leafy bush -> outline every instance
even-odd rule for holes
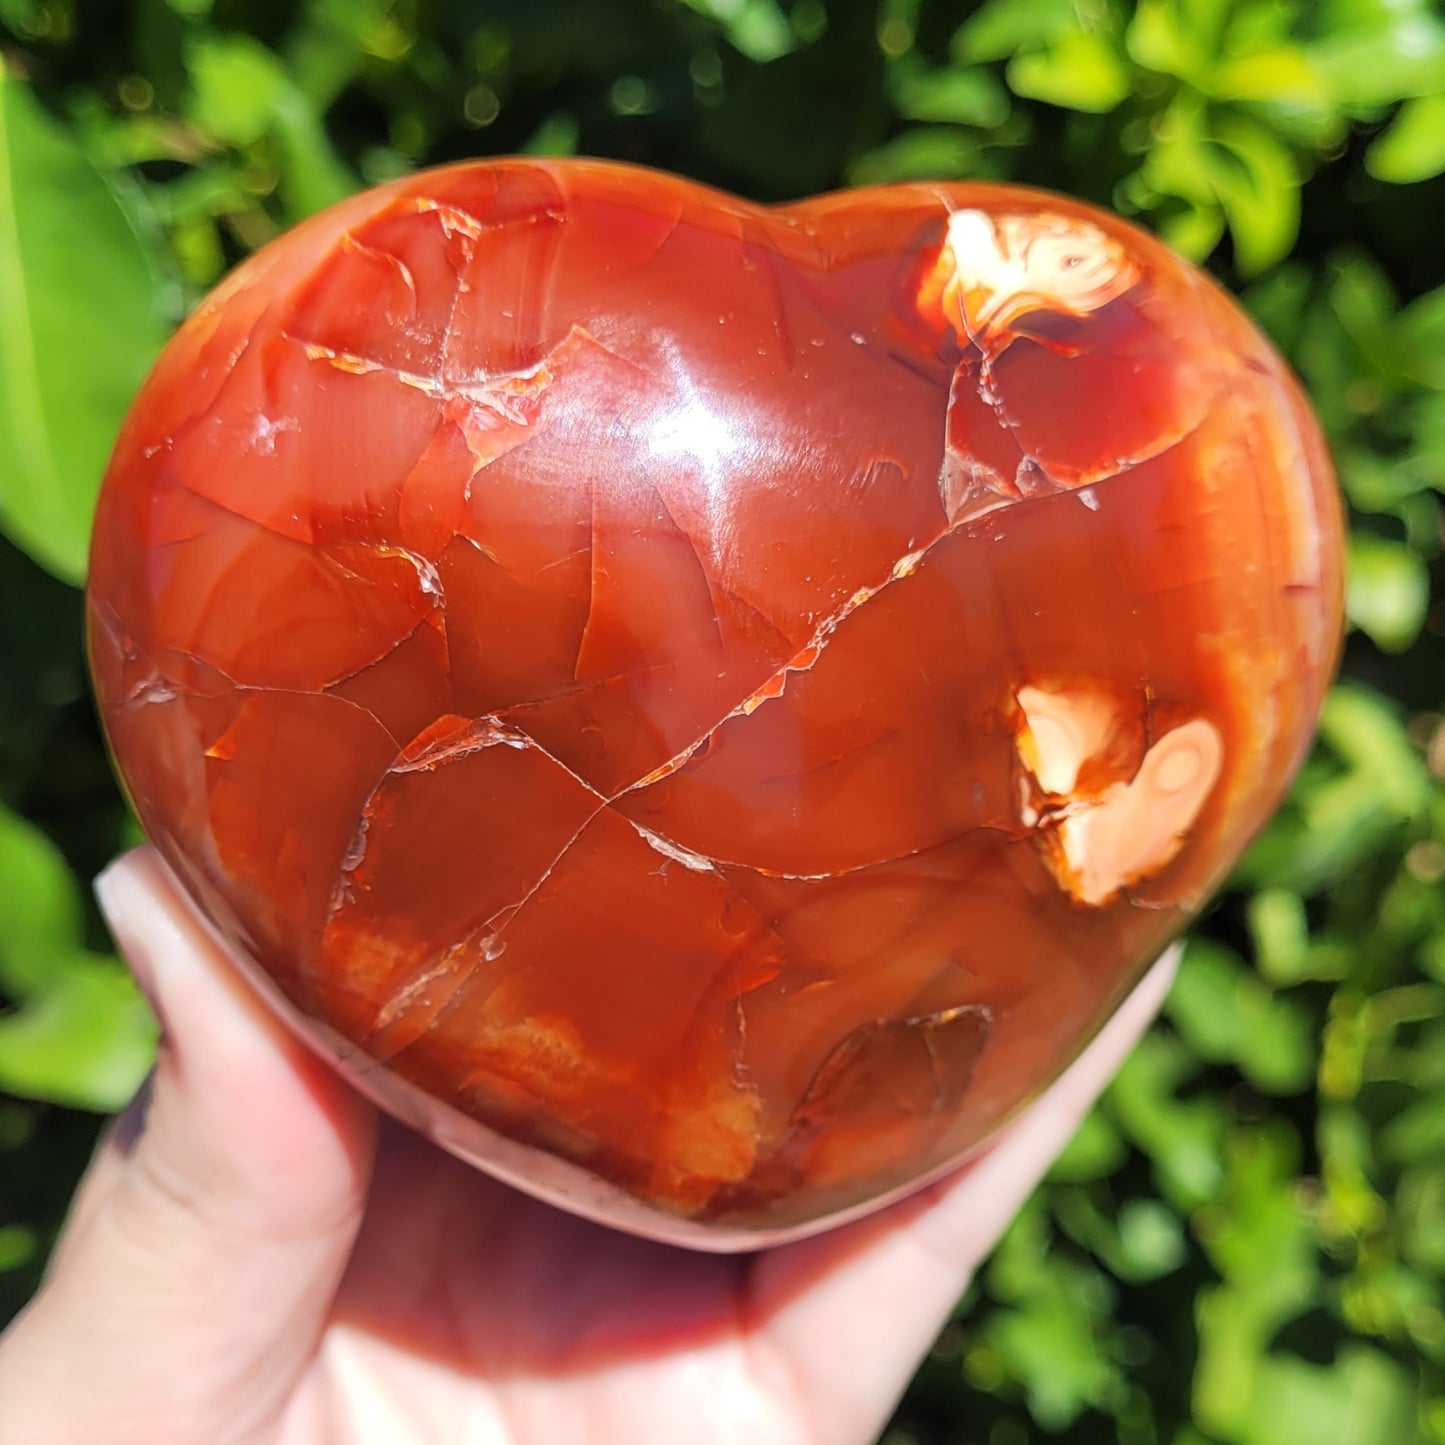
[[[85,690],[78,599],[93,492],[126,400],[173,323],[233,262],[292,222],[361,185],[466,154],[586,152],[662,165],[764,200],[915,176],[1009,178],[1071,191],[1136,216],[1234,287],[1304,376],[1329,433],[1352,512],[1347,658],[1314,754],[1287,804],[1192,939],[1168,1010],[1025,1212],[924,1365],[888,1442],[1122,1441],[1126,1445],[1394,1445],[1445,1438],[1445,621],[1439,586],[1445,463],[1445,17],[1429,0],[995,0],[964,13],[941,0],[303,0],[0,0],[0,755],[0,1319],[30,1291],[101,1111],[123,1100],[145,1070],[154,1029],[78,885],[135,834],[104,760]]]

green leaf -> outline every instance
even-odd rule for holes
[[[1279,348],[1287,354],[1294,351],[1300,335],[1313,284],[1313,277],[1309,267],[1297,262],[1291,262],[1274,269],[1267,276],[1253,284],[1243,297],[1248,310]]]
[[[1416,1387],[1405,1370],[1381,1351],[1353,1343],[1329,1366],[1314,1365],[1296,1357],[1273,1353],[1261,1362],[1257,1383],[1256,1405],[1240,1438],[1243,1445],[1278,1445],[1282,1441],[1309,1441],[1313,1445],[1398,1445],[1416,1438]]]
[[[1430,785],[1422,757],[1391,702],[1371,689],[1358,684],[1342,683],[1333,688],[1324,703],[1320,724],[1321,735],[1374,791],[1382,808],[1398,820],[1410,819],[1424,810],[1430,801]]]
[[[948,127],[918,127],[906,131],[860,158],[849,171],[849,179],[855,185],[871,185],[918,179],[968,177],[978,174],[980,152],[979,144],[961,129]]]
[[[280,166],[279,188],[291,221],[303,219],[353,194],[358,188],[357,180],[336,154],[323,126],[299,90],[288,83],[276,94],[273,107],[272,132]]]
[[[1009,115],[1010,105],[1007,93],[991,73],[981,68],[946,68],[928,70],[912,62],[916,59],[911,55],[890,70],[890,88],[895,109],[906,120],[952,124],[961,124],[992,128],[1002,124]]]
[[[33,1258],[37,1248],[37,1241],[33,1231],[21,1225],[13,1224],[0,1226],[0,1274],[23,1267]]]
[[[1088,1114],[1070,1142],[1055,1161],[1050,1172],[1050,1178],[1062,1182],[1080,1182],[1104,1178],[1111,1174],[1124,1162],[1129,1150],[1117,1130],[1097,1108]]]
[[[1159,222],[1160,233],[1167,243],[1182,255],[1196,262],[1202,262],[1213,252],[1223,238],[1225,227],[1222,210],[1214,203],[1202,204],[1190,202],[1183,211],[1165,215]]]
[[[1315,1060],[1311,1023],[1301,1010],[1285,998],[1279,998],[1229,950],[1207,939],[1190,939],[1168,1006],[1169,1015],[1197,1056],[1212,1062],[1234,1064],[1262,1093],[1297,1094],[1309,1084],[1314,1072]]]
[[[280,92],[291,83],[279,59],[257,41],[240,34],[208,33],[197,36],[186,53],[193,92],[188,116],[192,124],[224,144],[242,147],[252,144],[267,130]]]
[[[1341,481],[1350,503],[1358,511],[1379,514],[1401,515],[1401,509],[1410,499],[1431,485],[1428,476],[1407,457],[1384,457],[1374,450],[1352,447],[1337,450],[1337,463]]]
[[[0,1091],[79,1107],[109,1109],[125,1103],[149,1066],[154,1044],[154,1024],[133,980],[114,958],[90,954],[81,947],[81,900],[73,877],[55,846],[30,824],[0,807],[0,916],[6,923],[0,934],[0,992],[13,1002],[7,1012],[0,996]]]
[[[1319,733],[1322,745],[1297,784],[1290,805],[1278,815],[1238,867],[1237,878],[1255,884],[1289,889],[1309,898],[1352,874],[1430,805],[1431,788],[1423,757],[1388,699],[1360,684],[1346,683],[1332,689],[1322,708]]]
[[[35,34],[39,8],[37,0],[0,0],[0,22],[21,35],[26,36]]]
[[[1423,1096],[1391,1120],[1381,1134],[1380,1145],[1382,1153],[1398,1162],[1428,1161],[1445,1159],[1445,1099],[1437,1093]]]
[[[1401,367],[1405,374],[1418,384],[1445,391],[1445,286],[1441,286],[1414,301],[1399,314],[1394,335],[1400,351]]]
[[[0,1091],[80,1108],[114,1110],[129,1101],[151,1064],[156,1034],[152,1017],[130,976],[112,959],[76,954],[55,958],[55,974],[49,985],[16,1009],[0,1015]]]
[[[297,85],[279,58],[252,38],[236,34],[206,34],[193,41],[186,54],[193,92],[188,116],[196,128],[228,146],[244,150],[267,136],[273,143],[279,187],[289,221],[298,221],[352,194],[358,188],[354,176],[339,159],[309,96]]]
[[[1148,1199],[1127,1200],[1118,1212],[1118,1233],[1124,1277],[1131,1280],[1145,1280],[1157,1278],[1172,1272],[1182,1264],[1186,1255],[1186,1247],[1179,1217],[1160,1201]]]
[[[1096,33],[1070,30],[1048,49],[1016,56],[1008,65],[1007,76],[1010,88],[1019,95],[1069,109],[1091,113],[1103,113],[1115,109],[1132,91],[1132,80],[1128,67],[1110,42]]]
[[[982,9],[957,30],[953,38],[952,51],[959,59],[969,62],[982,62],[1006,59],[1021,51],[1045,46],[1079,28],[1079,12],[1075,0],[990,0]]]
[[[1176,99],[1159,119],[1156,139],[1138,176],[1143,187],[1158,197],[1176,197],[1187,203],[1184,213],[1166,216],[1160,225],[1170,243],[1197,259],[1202,258],[1219,238],[1221,221],[1226,221],[1234,241],[1237,265],[1250,276],[1286,256],[1298,232],[1300,179],[1289,151],[1263,126],[1239,115],[1206,113],[1198,98],[1186,95]]]
[[[1199,96],[1186,92],[1177,97],[1158,120],[1156,138],[1138,174],[1139,199],[1175,197],[1185,203],[1185,211],[1166,214],[1159,224],[1170,243],[1199,260],[1214,246],[1226,221],[1233,238],[1238,267],[1246,274],[1255,275],[1287,254],[1298,232],[1300,179],[1289,150],[1264,126],[1241,115],[1208,111]]]
[[[95,496],[119,423],[169,329],[164,294],[145,247],[116,196],[62,127],[45,115],[25,85],[0,68],[0,400],[7,422],[0,430],[0,527],[39,563],[72,584],[84,579]]]
[[[1409,648],[1419,635],[1428,610],[1430,589],[1428,572],[1422,560],[1404,544],[1367,533],[1357,533],[1350,538],[1348,561],[1347,611],[1348,619],[1386,652],[1402,652]]]
[[[1148,70],[1196,81],[1207,74],[1214,50],[1201,50],[1197,37],[1172,0],[1138,0],[1134,16],[1125,36],[1128,53],[1136,64]]]
[[[1157,120],[1155,138],[1141,168],[1131,180],[1132,199],[1143,208],[1154,209],[1176,198],[1184,207],[1167,209],[1157,224],[1167,242],[1190,259],[1203,260],[1223,235],[1223,214],[1209,176],[1211,161],[1203,133],[1204,117],[1197,99],[1177,98]]]
[[[1380,370],[1388,370],[1393,364],[1393,343],[1390,334],[1394,324],[1397,301],[1383,270],[1372,258],[1362,254],[1344,254],[1332,262],[1329,294],[1332,310],[1349,337],[1370,364]]]
[[[1264,977],[1276,984],[1292,984],[1317,975],[1312,968],[1307,919],[1302,899],[1292,890],[1268,887],[1256,893],[1247,901],[1247,918],[1254,945],[1256,963]]]
[[[81,942],[81,901],[75,882],[59,850],[34,826],[0,806],[0,918],[5,921],[0,933],[0,989],[12,997],[25,997],[44,985],[50,960],[56,953],[77,950]]]
[[[1220,1101],[1210,1097],[1180,1099],[1179,1088],[1198,1073],[1200,1065],[1180,1040],[1157,1030],[1146,1036],[1124,1065],[1108,1093],[1108,1112],[1151,1159],[1165,1195],[1182,1209],[1191,1209],[1211,1199],[1221,1186],[1223,1172],[1221,1149],[1225,1119]]]
[[[1091,1252],[1117,1279],[1130,1283],[1156,1279],[1177,1269],[1189,1253],[1180,1216],[1159,1200],[1132,1198],[1102,1208],[1091,1196],[1095,1191],[1062,1188],[1053,1190],[1054,1212],[1060,1228],[1066,1235]]]
[[[398,24],[389,14],[388,0],[312,0],[301,9],[301,19],[290,35],[284,51],[287,69],[293,81],[319,113],[323,113],[363,68],[368,54],[390,55],[398,49],[410,50],[411,35],[396,36],[384,33]]]
[[[1258,102],[1275,107],[1313,111],[1328,111],[1332,98],[1329,88],[1310,55],[1297,46],[1284,46],[1225,59],[1210,72],[1206,86],[1207,92],[1220,100]]]
[[[1419,1167],[1406,1170],[1402,1178],[1396,1205],[1404,1252],[1412,1264],[1445,1276],[1445,1163],[1438,1151]],[[1442,1105],[1436,1100],[1436,1109]]]
[[[1287,255],[1299,232],[1299,175],[1288,150],[1263,126],[1236,117],[1222,116],[1216,121],[1214,133],[1218,145],[1235,164],[1212,166],[1213,183],[1225,211],[1240,270],[1251,277]]]
[[[1417,398],[1411,409],[1409,425],[1416,444],[1415,456],[1430,477],[1430,483],[1438,492],[1445,492],[1445,390],[1437,393]]]
[[[1312,59],[1339,102],[1365,109],[1387,105],[1403,99],[1440,93],[1445,87],[1445,26],[1440,19],[1409,5],[1395,5],[1385,23],[1330,32],[1312,48]]]
[[[1410,100],[1403,106],[1386,131],[1373,142],[1366,153],[1365,165],[1370,174],[1383,181],[1399,184],[1408,184],[1431,178],[1445,171],[1445,94],[1436,92]]]
[[[522,149],[523,154],[542,156],[571,156],[577,153],[579,130],[575,117],[567,112],[558,110],[543,121]]]
[[[1262,1357],[1277,1331],[1318,1297],[1321,1286],[1317,1247],[1307,1211],[1292,1186],[1299,1159],[1299,1141],[1293,1130],[1280,1120],[1261,1126],[1239,1127],[1232,1133],[1228,1148],[1228,1187],[1217,1206],[1200,1220],[1201,1240],[1225,1283],[1201,1295],[1197,1305],[1201,1356],[1195,1379],[1195,1420],[1211,1433],[1228,1440],[1241,1440],[1266,1397],[1259,1386]],[[1278,1440],[1308,1439],[1284,1434]]]
[[[733,46],[752,61],[762,63],[773,60],[791,51],[796,43],[793,29],[775,0],[683,0],[689,7],[719,24]]]
[[[986,1339],[1009,1373],[1025,1386],[1030,1412],[1042,1427],[1052,1432],[1067,1425],[1089,1406],[1100,1402],[1117,1376],[1117,1368],[1103,1350],[1101,1335],[1112,1304],[1113,1291],[1106,1277],[1096,1268],[1063,1258],[1038,1255],[1041,1240],[1031,1237],[1027,1218],[1005,1240],[989,1273],[989,1285],[1011,1306],[994,1314],[986,1326]]]

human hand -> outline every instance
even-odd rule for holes
[[[959,1173],[870,1218],[805,1241],[745,1256],[708,1256],[632,1238],[574,1218],[498,1183],[384,1119],[282,1027],[235,970],[152,851],[142,850],[118,862],[98,884],[104,911],[164,1026],[156,1070],[141,1098],[109,1128],[78,1192],[43,1289],[0,1342],[0,1445],[561,1445],[674,1445],[863,1445],[872,1440],[969,1279],[1157,1010],[1173,976],[1169,957],[1157,964],[1081,1058],[1015,1123]]]

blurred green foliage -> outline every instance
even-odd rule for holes
[[[855,0],[0,0],[0,932],[0,1321],[32,1290],[101,1110],[121,1102],[145,1070],[154,1029],[78,885],[134,834],[105,762],[85,691],[78,598],[92,493],[128,396],[171,325],[232,263],[291,223],[359,186],[459,156],[510,152],[599,154],[665,166],[764,200],[917,176],[1007,178],[1067,190],[1133,215],[1233,286],[1303,375],[1324,420],[1351,508],[1350,643],[1316,749],[1285,807],[1193,937],[1166,1013],[1024,1213],[925,1364],[888,1434],[889,1445],[1053,1439],[1133,1445],[1395,1445],[1445,1439],[1445,615],[1441,562],[1445,445],[1445,18],[1432,0]]]

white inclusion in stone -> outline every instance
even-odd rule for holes
[[[1086,764],[1108,756],[1112,739],[1124,724],[1108,695],[1085,687],[1063,692],[1024,686],[1016,694],[1023,719],[1015,741],[1021,763],[1050,800],[1041,810],[1024,787],[1019,815],[1026,827],[1047,826],[1059,849],[1047,859],[1059,882],[1075,900],[1090,906],[1102,905],[1127,886],[1160,870],[1176,856],[1221,774],[1225,752],[1218,728],[1199,717],[1170,730],[1147,750],[1133,777],[1080,791],[1080,778]]]
[[[1108,788],[1094,805],[1064,820],[1059,835],[1072,876],[1066,885],[1079,901],[1095,906],[1106,901],[1120,889],[1161,869],[1176,856],[1219,776],[1223,761],[1222,739],[1216,727],[1201,718],[1169,731],[1147,752],[1134,779]]]
[[[1105,693],[1086,690],[1059,692],[1025,685],[1015,695],[1026,725],[1019,737],[1017,746],[1024,764],[1045,791],[1059,796],[1072,792],[1083,764],[1103,750],[1118,724],[1117,708]]]

